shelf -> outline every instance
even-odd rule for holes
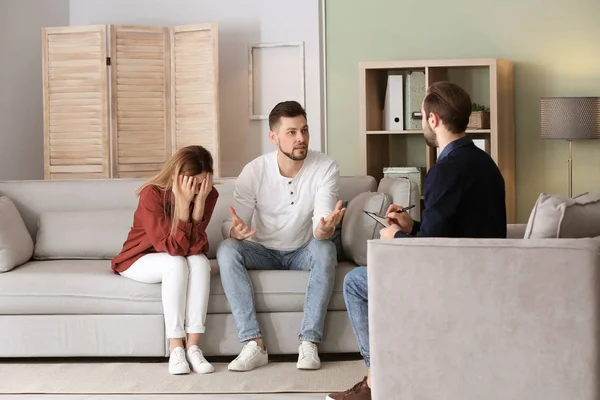
[[[390,131],[376,130],[365,131],[367,135],[405,135],[422,134],[425,132],[422,130],[394,130]],[[482,134],[489,133],[492,131],[489,129],[482,129],[478,130],[467,130],[466,133],[469,134]]]
[[[507,215],[507,220],[511,223],[515,221],[514,100],[514,67],[512,61],[492,58],[473,59],[405,60],[359,63],[359,120],[360,154],[359,167],[362,172],[373,177],[379,181],[383,176],[383,168],[393,166],[403,167],[412,166],[424,166],[429,170],[437,161],[437,149],[427,146],[423,137],[425,132],[421,126],[421,121],[412,120],[412,111],[418,111],[421,107],[427,88],[435,82],[444,81],[453,82],[469,93],[472,102],[485,105],[490,108],[490,129],[467,129],[466,133],[474,140],[476,145],[488,153],[497,164],[505,180]],[[386,96],[388,92],[389,76],[403,75],[403,121],[410,124],[387,125],[385,118]],[[408,71],[420,71],[409,79]],[[423,88],[423,72],[425,91]]]
[[[422,130],[393,130],[391,131],[375,130],[366,131],[367,135],[384,135],[388,134],[395,135],[403,135],[418,134],[422,134],[425,132]]]
[[[402,69],[435,68],[469,67],[489,67],[496,66],[500,63],[506,63],[506,61],[504,60],[492,58],[476,58],[472,59],[452,59],[430,60],[411,60],[395,61],[373,62],[359,62],[359,69],[388,70]]]

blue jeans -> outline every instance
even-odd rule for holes
[[[252,285],[247,270],[277,270],[310,271],[304,305],[304,315],[300,329],[299,340],[317,343],[322,342],[324,320],[333,289],[337,256],[335,245],[329,240],[312,240],[304,246],[294,251],[281,251],[268,249],[257,243],[249,241],[240,241],[230,238],[222,242],[217,251],[217,257],[222,284],[234,316],[239,340],[244,342],[250,339],[263,337],[257,319]]]
[[[368,290],[367,267],[357,267],[351,271],[345,276],[343,288],[343,292],[345,301],[351,324],[353,328],[359,346],[360,352],[363,357],[367,367],[370,367],[369,336],[368,313]]]

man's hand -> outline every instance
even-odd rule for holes
[[[315,230],[315,237],[318,239],[326,239],[332,236],[335,229],[335,226],[339,224],[342,219],[346,209],[342,207],[343,203],[342,200],[339,200],[333,212],[332,212],[325,218],[321,217],[320,221]]]
[[[388,227],[381,229],[379,233],[380,233],[380,238],[383,239],[389,239],[394,238],[396,233],[402,229],[397,225],[393,224]]]
[[[403,232],[407,234],[411,234],[414,224],[413,220],[404,209],[404,207],[402,206],[391,204],[386,213],[387,222],[391,225],[395,225]]]
[[[230,231],[230,237],[241,241],[246,239],[256,234],[256,230],[251,230],[245,223],[236,213],[232,206],[228,207],[230,213],[232,216],[232,221],[233,225]]]

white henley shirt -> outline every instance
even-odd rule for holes
[[[309,150],[302,167],[294,178],[287,178],[281,175],[277,160],[277,151],[265,154],[255,159],[245,166],[236,181],[232,204],[238,216],[252,229],[256,229],[256,234],[248,240],[259,243],[270,249],[285,251],[291,251],[300,248],[311,240],[321,217],[325,217],[333,211],[338,200],[340,180],[339,168],[335,160],[320,152]],[[228,238],[232,227],[232,218],[229,214],[222,226],[223,237]]]

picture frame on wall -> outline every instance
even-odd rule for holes
[[[305,108],[305,50],[303,41],[296,42],[286,42],[251,44],[248,49],[249,59],[249,114],[251,120],[266,120],[272,108],[280,101],[295,100]]]

